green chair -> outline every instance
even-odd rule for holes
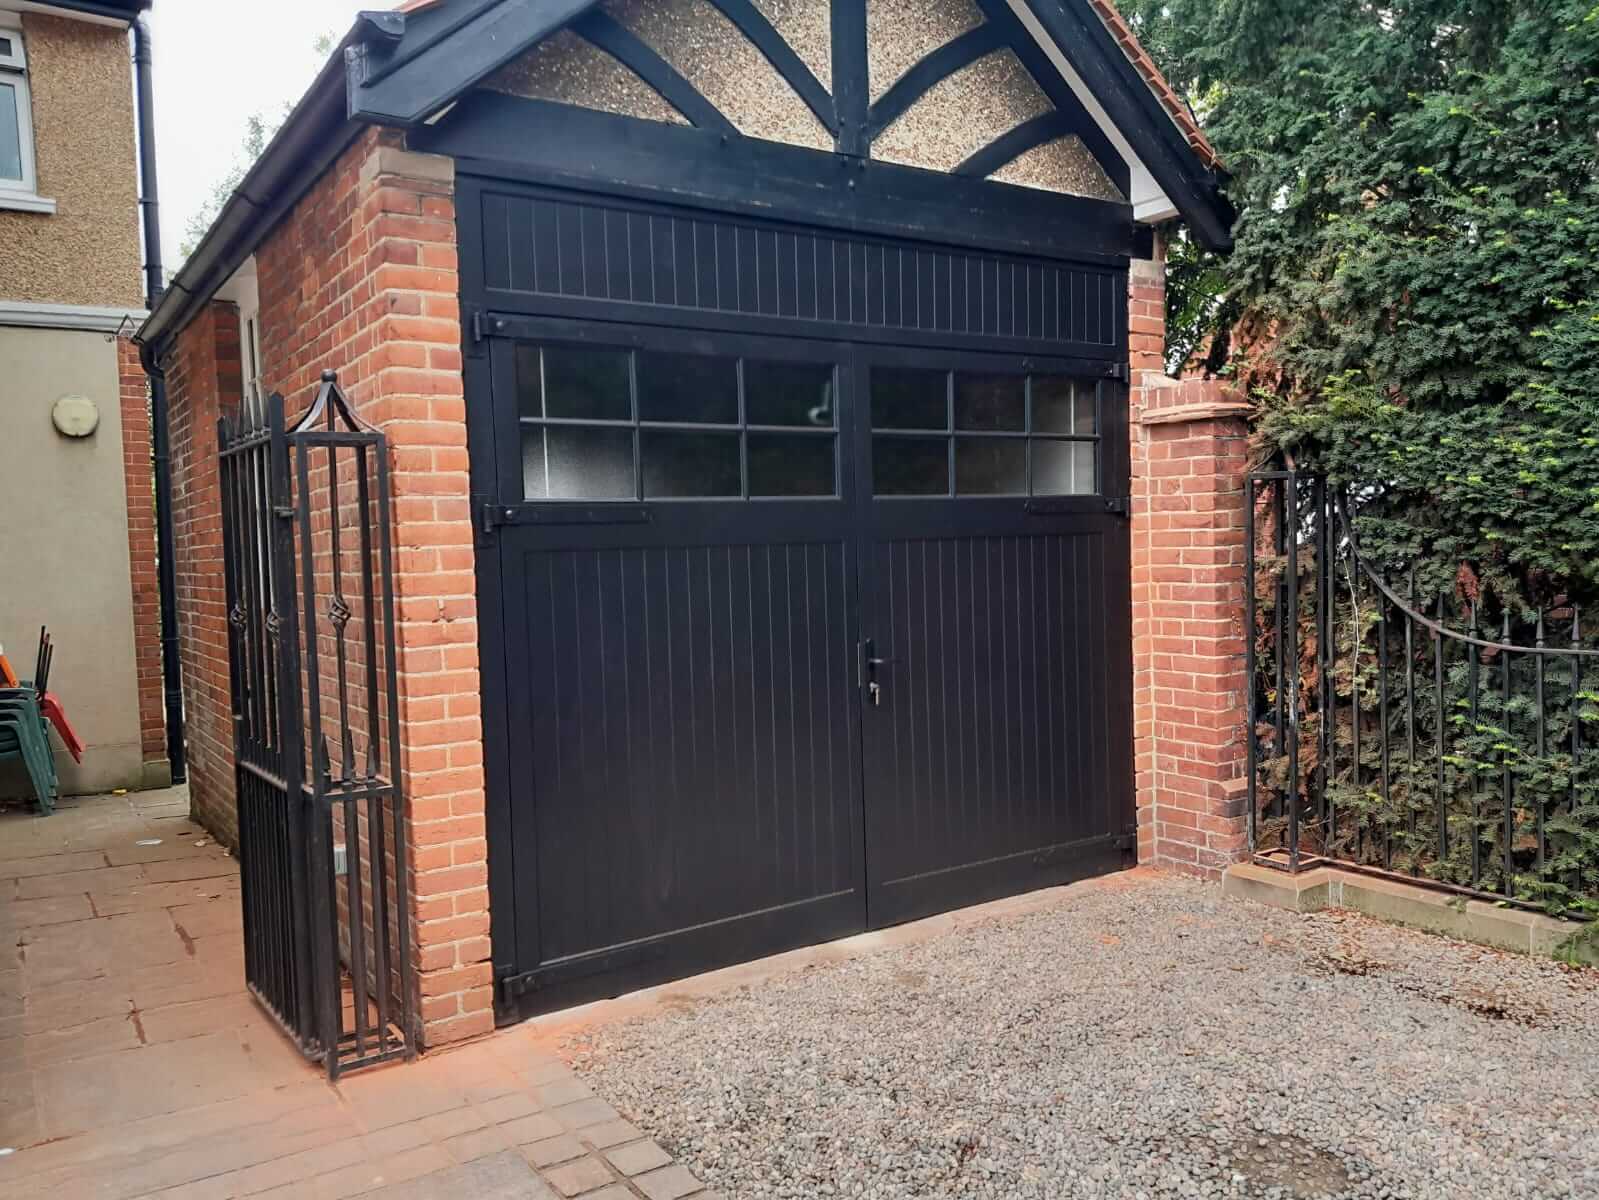
[[[39,709],[37,694],[30,688],[0,689],[0,760],[22,759],[41,813],[47,815],[53,812],[59,788],[47,725]]]

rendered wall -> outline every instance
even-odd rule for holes
[[[0,572],[0,640],[19,675],[32,676],[40,625],[48,625],[58,645],[50,687],[61,699],[87,749],[81,767],[58,749],[62,790],[68,794],[144,785],[144,763],[136,670],[118,344],[101,333],[0,327]],[[57,433],[50,416],[57,399],[68,394],[89,397],[99,409],[99,428],[89,437],[72,439]],[[31,794],[15,763],[0,764],[0,797]]]

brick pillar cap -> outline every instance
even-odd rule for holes
[[[1146,385],[1149,398],[1138,420],[1144,426],[1180,423],[1192,423],[1221,419],[1243,419],[1252,414],[1253,408],[1241,390],[1229,383],[1221,380],[1187,379],[1165,379]]]

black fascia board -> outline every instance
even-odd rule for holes
[[[142,12],[151,8],[153,0],[37,0],[46,6],[108,19],[132,21]]]
[[[1202,161],[1087,0],[1022,0],[1138,155],[1200,241],[1208,249],[1225,252],[1232,248],[1231,226],[1236,214],[1219,189],[1223,180]]]
[[[407,21],[405,35],[393,42],[357,46],[348,57],[349,117],[408,128],[419,124],[498,69],[595,6],[597,0],[477,0],[465,8],[426,10]]]

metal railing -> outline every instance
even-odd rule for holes
[[[306,415],[286,429],[283,396],[251,393],[239,410],[218,422],[246,972],[248,987],[308,1056],[324,1063],[328,1076],[415,1053],[414,1002],[408,931],[406,822],[399,773],[399,719],[388,462],[384,437],[355,418],[332,372],[326,372]]]
[[[1363,556],[1356,534],[1358,502],[1317,476],[1270,469],[1249,475],[1246,511],[1246,669],[1249,682],[1247,809],[1250,850],[1258,863],[1296,871],[1327,862],[1419,881],[1451,891],[1578,916],[1599,909],[1599,733],[1599,699],[1583,682],[1599,678],[1599,651],[1585,640],[1581,614],[1573,604],[1529,613],[1506,606],[1489,615],[1451,588],[1423,597],[1410,566],[1400,587]]]

